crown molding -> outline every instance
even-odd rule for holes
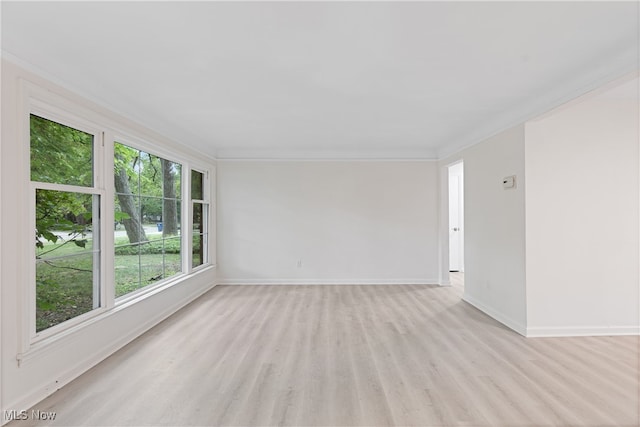
[[[558,85],[557,89],[537,95],[533,102],[521,104],[521,106],[497,115],[496,119],[481,126],[456,138],[452,138],[455,142],[442,146],[437,152],[437,159],[442,160],[459,153],[464,150],[482,142],[489,138],[514,127],[536,119],[556,109],[603,87],[637,74],[640,70],[640,55],[639,42],[625,47],[613,53],[608,58],[599,58],[597,62],[587,67],[590,71],[585,73],[568,73],[564,79],[564,84]]]

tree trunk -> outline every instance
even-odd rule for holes
[[[173,163],[167,160],[161,159],[163,179],[163,236],[173,236],[178,234],[178,223],[177,204],[175,186],[175,177],[174,172],[172,169]]]
[[[117,168],[115,175],[115,187],[120,206],[123,212],[127,214],[129,218],[121,220],[124,226],[130,243],[138,243],[148,241],[147,237],[140,221],[140,216],[138,211],[136,208],[135,199],[130,189],[127,174],[125,168]]]

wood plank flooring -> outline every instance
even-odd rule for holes
[[[33,408],[57,413],[56,420],[42,425],[76,426],[223,425],[238,426],[502,426],[507,427],[577,426],[639,426],[639,337],[604,337],[525,339],[461,300],[461,287],[397,286],[219,286]],[[11,426],[39,425],[32,421],[20,421]]]

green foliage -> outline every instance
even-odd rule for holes
[[[203,200],[203,174],[200,172],[191,169],[191,199],[198,200]]]
[[[129,179],[129,186],[133,194],[145,196],[162,197],[162,177],[160,173],[160,158],[116,142],[115,146],[116,158],[115,166],[117,170],[124,169]]]
[[[83,186],[91,186],[93,181],[93,136],[86,133],[31,114],[30,119],[30,168],[32,181]],[[42,248],[45,241],[56,242],[61,238],[52,231],[66,231],[73,237],[67,240],[82,246],[82,241],[74,238],[83,235],[86,231],[86,223],[90,221],[91,203],[91,195],[49,190],[36,190],[36,247]]]
[[[137,255],[139,252],[141,255],[166,254],[180,254],[180,239],[168,239],[164,241],[164,248],[160,241],[156,241],[146,242],[139,245],[135,245],[117,246],[115,249],[115,255]]]
[[[72,255],[89,254],[93,247],[93,242],[88,236],[81,239],[76,237],[76,240],[64,240],[60,237],[57,243],[45,243],[42,248],[36,248],[36,260],[47,260],[52,257],[58,257]],[[82,242],[79,244],[75,242]]]
[[[115,221],[120,222],[126,219],[130,219],[131,218],[130,215],[125,212],[117,211],[114,212],[114,217]]]
[[[136,198],[136,211],[128,212],[131,216],[135,216],[140,223],[146,221],[164,221],[166,205],[164,205],[163,199],[168,197],[180,199],[180,192],[181,164],[166,161],[157,156],[127,146],[120,143],[115,143],[115,173],[116,185],[124,170],[128,181],[127,185],[121,184],[121,188],[128,188],[124,194],[129,194]],[[163,172],[163,163],[170,173],[166,177]],[[173,223],[173,227],[164,227],[177,231],[178,225]],[[118,210],[124,208],[117,202]],[[175,223],[177,218],[172,218]]]
[[[92,310],[94,306],[93,296],[94,276],[91,229],[93,208],[99,196],[74,192],[37,189],[35,197],[36,295],[36,330],[40,331]],[[35,182],[61,184],[89,187],[93,186],[93,135],[32,115],[30,125],[31,180]],[[180,199],[180,165],[120,144],[115,144],[115,170],[122,173],[120,181],[128,184],[129,188],[121,192],[137,199],[128,205],[127,210],[121,209],[116,196],[114,220],[121,223],[137,220],[140,226],[138,236],[144,235],[141,223],[144,215],[158,217],[163,216],[163,198],[167,198],[167,189],[172,189],[170,198]],[[128,237],[116,243],[115,253],[116,257],[116,297],[170,276],[181,271],[180,238],[152,240],[136,245],[117,245],[130,242]]]
[[[137,189],[138,187],[138,180],[136,166],[139,156],[139,150],[134,149],[125,145],[118,143],[114,143],[114,166],[117,172],[123,169],[126,171],[130,181],[136,183],[131,187]]]
[[[36,278],[36,330],[40,331],[82,314],[89,312],[93,309],[93,294],[91,273],[77,270],[82,269],[88,270],[92,269],[90,257],[72,257],[67,259],[57,260],[55,266],[42,262],[38,263]],[[180,254],[156,254],[147,256],[144,262],[162,272],[162,266],[164,261],[164,271],[161,277],[150,271],[143,271],[142,283],[140,279],[139,265],[140,261],[137,255],[126,255],[117,257],[118,268],[115,293],[118,297],[173,275],[180,271]]]
[[[35,115],[30,116],[30,145],[31,181],[84,186],[91,186],[93,181],[93,136],[89,134]]]
[[[141,197],[140,200],[141,216],[143,219],[148,218],[162,218],[163,210],[163,206],[162,199],[160,198]]]
[[[88,231],[88,226],[91,222],[92,195],[58,191],[37,189],[36,194],[36,247],[42,249],[46,240],[55,243],[61,240],[59,236],[53,233],[54,230],[66,232],[69,237],[64,241],[73,242],[77,245],[82,245],[82,238]]]

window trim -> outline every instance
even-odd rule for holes
[[[16,207],[26,213],[23,218],[16,226],[20,227],[23,238],[16,243],[16,252],[20,254],[18,264],[20,285],[17,293],[16,327],[17,337],[17,360],[19,364],[66,340],[71,336],[125,308],[187,280],[193,274],[215,267],[214,248],[213,242],[214,236],[215,212],[210,208],[207,220],[210,228],[208,245],[209,257],[208,262],[194,270],[186,259],[191,252],[191,242],[192,230],[186,224],[191,215],[189,198],[183,196],[190,186],[188,172],[192,169],[215,174],[215,160],[205,162],[187,149],[183,150],[172,141],[123,117],[85,105],[82,101],[45,88],[24,78],[19,78],[17,107],[19,123],[17,137],[21,144],[20,166],[16,186],[24,196]],[[30,118],[32,114],[93,134],[94,138],[94,181],[92,187],[53,185],[63,191],[86,192],[100,195],[100,228],[105,231],[100,236],[100,264],[101,296],[100,307],[39,332],[34,337],[36,312],[35,287],[35,262],[33,242],[33,227],[35,220],[35,190],[31,181],[30,164]],[[113,180],[114,160],[113,144],[116,140],[182,165],[182,227],[186,227],[187,233],[181,233],[183,271],[166,280],[140,289],[120,298],[116,305],[114,274],[114,236],[107,224],[113,224],[113,199],[116,195]],[[206,194],[212,196],[214,189],[209,188]],[[38,183],[44,187],[48,183]]]
[[[138,298],[150,292],[159,287],[191,273],[186,271],[184,262],[185,256],[185,242],[184,233],[180,232],[182,271],[155,283],[144,286],[119,297],[115,297],[115,273],[114,269],[115,257],[112,250],[108,255],[110,258],[111,266],[108,272],[110,274],[109,283],[114,283],[114,286],[110,286],[113,294],[112,299],[115,306],[120,306]],[[136,142],[143,142],[138,139],[131,141],[127,137],[117,138],[113,137],[106,145],[110,146],[111,156],[111,175],[115,174],[114,156],[115,148],[115,144],[118,143],[129,147],[181,165],[181,195],[180,202],[181,212],[184,212],[185,205],[184,201],[185,183],[184,185],[185,171],[185,163],[188,163],[183,159],[175,159],[179,156],[174,156],[168,154],[169,158],[165,157],[165,154],[157,154],[156,150],[149,150],[146,148],[141,148]],[[112,224],[114,220],[114,209],[111,205],[109,211],[111,222]],[[115,189],[115,185],[112,178],[110,185],[114,198],[116,194]],[[111,237],[111,249],[115,249],[115,242],[113,237],[113,233],[109,233]],[[184,220],[181,215],[181,229],[184,224]],[[142,144],[146,147],[150,145],[147,143]]]
[[[85,194],[98,195],[100,199],[99,209],[101,213],[105,211],[106,195],[105,190],[102,185],[104,181],[104,167],[101,162],[104,157],[104,135],[99,126],[38,99],[31,99],[25,116],[26,128],[26,134],[25,149],[28,160],[25,174],[28,174],[28,211],[29,225],[26,229],[33,233],[32,227],[35,223],[35,194],[38,189],[70,192]],[[86,133],[93,136],[93,186],[82,186],[31,181],[30,159],[31,135],[30,128],[31,114]],[[99,263],[97,267],[99,286],[99,306],[87,312],[40,331],[36,331],[36,266],[33,247],[29,243],[25,244],[25,249],[30,253],[25,258],[30,260],[27,272],[28,286],[23,287],[26,291],[25,300],[28,304],[24,321],[28,338],[29,345],[37,343],[98,315],[106,311],[106,282],[104,260],[105,243],[101,233],[99,240],[100,250]],[[100,215],[98,224],[101,231],[106,229],[103,215]],[[33,236],[25,236],[25,242],[33,242]]]
[[[208,266],[215,266],[215,262],[212,261],[211,241],[212,219],[211,207],[212,203],[210,202],[211,196],[211,191],[209,175],[210,171],[207,169],[202,169],[196,166],[191,166],[188,171],[189,196],[188,201],[188,210],[189,244],[188,263],[189,271],[198,271]],[[206,261],[193,268],[193,204],[195,202],[207,206],[206,213],[207,211],[205,228],[207,237],[205,249],[206,251]],[[203,200],[191,199],[191,170],[201,173],[203,175],[202,190]]]

